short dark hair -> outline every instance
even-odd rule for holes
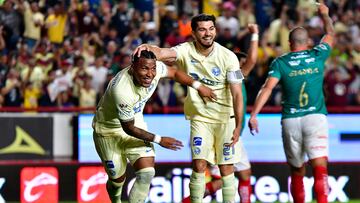
[[[216,19],[214,15],[202,14],[201,14],[194,16],[191,20],[191,27],[194,32],[198,26],[198,22],[205,21],[212,21],[214,24],[215,26]]]
[[[152,51],[142,50],[140,56],[138,56],[138,54],[133,55],[132,62],[134,63],[138,62],[140,58],[153,59],[155,59],[156,61],[156,56],[155,55]]]

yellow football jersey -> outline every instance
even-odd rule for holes
[[[188,88],[188,94],[184,106],[184,112],[187,120],[197,120],[212,123],[224,123],[228,122],[228,118],[233,115],[233,111],[232,98],[230,90],[230,82],[228,79],[230,73],[237,73],[241,74],[239,62],[235,54],[226,48],[215,42],[213,51],[208,56],[204,56],[198,53],[195,48],[194,42],[186,42],[172,48],[177,52],[177,60],[179,68],[203,84],[214,90],[217,97],[217,101],[204,103],[196,90],[192,88]]]
[[[140,127],[145,125],[143,118],[143,111],[145,104],[154,92],[160,79],[167,76],[167,67],[164,63],[157,61],[156,64],[156,75],[151,84],[148,88],[140,86],[136,86],[133,81],[133,77],[129,73],[130,66],[121,71],[110,81],[106,91],[98,104],[96,113],[93,122],[97,133],[109,133],[117,131],[121,128],[120,120],[123,121],[135,120],[135,126]]]

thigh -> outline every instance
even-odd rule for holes
[[[240,161],[240,151],[239,142],[237,142],[234,146],[230,147],[228,146],[232,141],[231,139],[233,135],[233,132],[235,128],[235,119],[228,119],[230,120],[226,123],[221,124],[217,124],[217,126],[214,133],[215,135],[215,141],[216,163],[222,165],[228,164],[232,164],[236,163]]]
[[[131,164],[132,166],[138,159],[142,158],[149,157],[155,158],[155,152],[153,144],[149,142],[141,140],[131,136],[127,135],[124,139],[123,143],[122,144],[122,148],[124,149],[124,153]]]
[[[119,147],[121,143],[121,137],[119,136],[104,136],[97,134],[94,131],[93,137],[96,149],[97,152],[108,175],[110,179],[116,179],[123,175],[126,171],[127,163],[126,157],[122,154],[122,151],[120,147]]]
[[[214,124],[202,122],[194,120],[191,120],[190,125],[191,125],[190,140],[192,159],[202,159],[207,161],[212,164],[216,163],[215,162],[215,158],[214,143],[214,139],[213,130]]]
[[[296,167],[300,167],[303,165],[304,161],[304,153],[305,155],[304,149],[302,133],[301,128],[301,118],[299,117],[297,118],[292,118],[284,119],[281,121],[282,127],[282,132],[283,146],[287,161],[290,165]]]
[[[303,117],[302,121],[304,142],[305,149],[309,159],[312,159],[324,157],[328,157],[328,125],[326,116],[322,114],[311,114],[304,117]]]

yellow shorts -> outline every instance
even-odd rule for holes
[[[233,131],[235,128],[235,119],[229,119],[229,122],[225,123],[208,123],[201,121],[191,120],[191,139],[190,141],[192,157],[194,159],[203,159],[207,161],[212,164],[232,164],[236,163],[240,161],[240,152],[239,141],[232,147],[228,147],[227,144],[232,142]]]
[[[136,138],[128,135],[123,132],[121,128],[119,128],[119,133],[112,131],[111,136],[102,134],[97,134],[94,130],[93,137],[94,141],[97,152],[103,164],[108,175],[112,179],[116,179],[123,175],[126,171],[127,161],[128,161],[133,165],[139,158],[144,157],[155,157],[155,153],[153,144]]]

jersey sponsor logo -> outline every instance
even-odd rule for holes
[[[291,65],[289,66],[295,66],[299,65],[301,61],[299,60],[295,60],[297,61],[291,61],[287,62]]]
[[[220,82],[214,81],[203,77],[201,80],[200,77],[197,73],[189,73],[190,76],[195,80],[202,82],[202,83],[210,86],[214,86],[220,84],[222,83]]]
[[[307,63],[311,63],[315,62],[315,58],[307,58],[309,59],[305,59],[306,64]]]
[[[202,144],[202,138],[200,137],[194,137],[193,140],[193,146],[201,146]]]
[[[212,74],[215,76],[219,76],[221,73],[221,71],[219,67],[213,67],[211,70]]]
[[[232,154],[233,155],[235,154],[235,150],[234,146],[232,147],[229,146],[229,143],[224,143],[223,148],[223,154],[224,156],[228,156]]]
[[[306,54],[302,54],[298,55],[289,57],[292,59],[296,59],[307,58],[311,56],[307,54]]]
[[[307,69],[295,70],[294,70],[289,73],[289,77],[302,76],[300,75],[314,74],[319,73],[319,69],[317,68],[305,68]]]
[[[21,202],[35,202],[43,203],[54,202],[58,202],[58,170],[54,167],[26,167],[21,170]]]
[[[1,149],[0,150],[0,154],[19,153],[36,154],[41,155],[45,155],[45,151],[29,134],[19,126],[16,126],[16,137],[12,144],[9,145]]]
[[[92,202],[109,202],[109,199],[106,190],[106,183],[108,179],[108,177],[103,168],[104,167],[80,167],[77,173],[77,195],[78,193],[77,199],[79,203]]]
[[[317,110],[316,109],[316,107],[312,106],[306,109],[302,109],[290,108],[290,113],[292,114],[296,113],[309,112]]]

